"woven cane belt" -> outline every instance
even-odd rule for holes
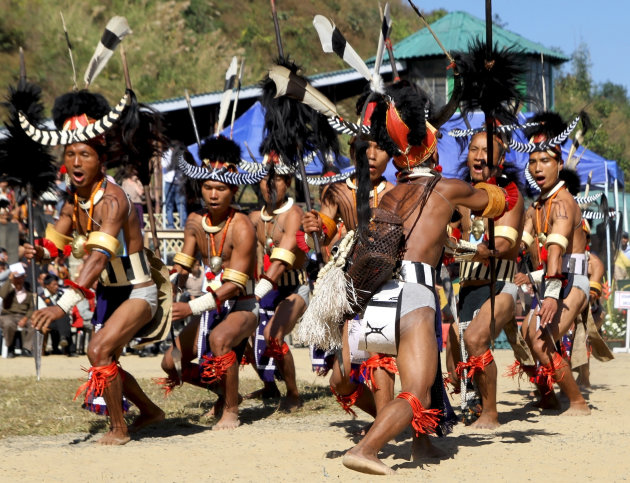
[[[578,275],[587,275],[587,262],[586,255],[582,253],[578,253],[574,254],[567,254],[562,257],[562,273],[572,273]]]
[[[399,277],[402,281],[420,284],[431,288],[435,288],[436,274],[435,268],[425,263],[419,262],[414,262],[406,260],[401,262],[401,267]]]
[[[301,269],[299,270],[293,270],[285,271],[279,280],[277,285],[281,287],[290,286],[295,286],[304,285],[308,283],[308,279],[306,271],[307,270]]]
[[[134,285],[150,281],[151,277],[150,265],[148,260],[144,251],[140,251],[127,256],[116,257],[111,259],[108,263],[105,269],[101,272],[100,279],[101,283],[105,286],[123,286]]]
[[[460,267],[460,277],[461,281],[474,280],[490,280],[490,264],[485,264],[482,262],[461,262]],[[496,259],[496,280],[498,281],[513,282],[514,276],[516,272],[516,265],[513,260],[501,259]]]

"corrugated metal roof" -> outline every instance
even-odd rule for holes
[[[448,51],[467,51],[469,42],[477,37],[485,38],[485,21],[463,11],[457,11],[448,14],[430,25],[432,29]],[[427,28],[423,28],[393,46],[394,56],[398,60],[445,55]],[[552,63],[564,62],[570,59],[566,55],[547,48],[520,35],[495,25],[493,29],[493,40],[500,48],[509,47],[515,45],[526,53],[539,56],[541,52]],[[384,57],[388,59],[387,51]]]
[[[361,75],[353,69],[346,69],[344,70],[336,71],[318,74],[308,77],[312,86],[316,88],[348,82],[354,81],[360,79]],[[161,112],[168,112],[187,108],[186,100],[184,96],[175,98],[157,101],[150,103],[152,107]],[[198,106],[219,105],[223,91],[213,91],[215,92],[193,95],[191,97],[191,104],[193,108]],[[257,84],[241,88],[239,99],[247,99],[256,98],[261,95],[261,91]],[[391,64],[384,64],[381,69],[381,73],[391,73]],[[401,72],[406,69],[406,63],[397,61],[397,69]]]

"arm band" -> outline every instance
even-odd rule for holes
[[[274,247],[272,251],[270,257],[271,261],[277,260],[281,261],[285,263],[290,267],[292,267],[295,261],[296,257],[294,253],[290,250],[278,247]]]
[[[559,278],[550,278],[545,280],[545,287],[544,298],[553,298],[559,300],[562,288],[562,280]]]
[[[594,281],[590,281],[589,283],[590,287],[590,291],[595,293],[598,296],[600,296],[602,291],[602,287],[601,283]]]
[[[528,232],[524,231],[522,235],[522,241],[528,249],[530,247],[534,240],[533,236]]]
[[[488,203],[481,216],[487,218],[495,218],[503,214],[506,210],[506,195],[503,189],[497,186],[481,182],[483,183],[478,183],[473,187],[486,191],[488,198]]]
[[[206,311],[214,310],[219,306],[220,302],[215,292],[211,289],[209,289],[209,292],[200,297],[194,299],[189,302],[190,307],[193,315],[199,315]]]
[[[535,283],[539,283],[542,281],[544,273],[544,270],[536,270],[538,271],[531,272],[530,275],[531,280]]]
[[[261,278],[257,284],[254,291],[254,295],[261,299],[265,297],[268,293],[272,291],[274,287],[271,281],[266,278]]]
[[[556,233],[552,233],[546,238],[545,247],[551,244],[555,244],[559,245],[562,249],[562,255],[564,255],[568,246],[568,239],[562,235]]]
[[[110,255],[115,257],[120,245],[118,239],[106,233],[98,231],[94,231],[89,234],[87,241],[85,245],[87,251],[90,251],[95,248],[99,248],[104,250],[110,253]]]
[[[81,291],[73,289],[65,290],[62,295],[57,301],[57,306],[59,307],[67,314],[71,311],[74,306],[84,298],[84,295]]]
[[[249,281],[249,276],[246,274],[230,268],[226,268],[223,273],[222,280],[231,282],[237,285],[243,290],[245,290],[248,279]]]
[[[512,227],[504,225],[499,225],[501,226],[496,226],[494,231],[495,237],[501,237],[509,240],[510,244],[510,248],[512,248],[516,245],[517,237],[518,239],[518,234],[517,230]]]
[[[186,254],[182,252],[177,252],[173,259],[173,263],[177,263],[188,270],[191,271],[195,261],[196,261],[195,257]]]
[[[322,221],[323,226],[323,230],[326,235],[327,240],[330,241],[336,235],[337,231],[337,224],[333,219],[326,215],[320,212],[317,213]]]
[[[59,250],[63,250],[65,246],[71,243],[72,239],[70,236],[64,235],[56,230],[52,224],[48,224],[46,228],[45,234],[45,238],[51,241]]]

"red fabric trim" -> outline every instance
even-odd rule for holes
[[[364,361],[361,365],[359,371],[360,376],[365,380],[367,385],[373,390],[377,390],[379,389],[374,379],[374,370],[381,367],[391,374],[398,374],[396,362],[394,357],[389,356],[382,354],[377,354]]]
[[[403,399],[410,403],[413,414],[411,424],[418,437],[420,433],[425,434],[434,433],[439,423],[439,419],[441,415],[441,411],[437,409],[425,409],[419,400],[414,394],[407,392],[401,392],[397,397],[397,399]]]
[[[58,257],[59,251],[55,244],[51,241],[45,238],[35,239],[35,245],[37,246],[41,246],[46,249],[47,249],[49,253],[51,258],[55,258]]]
[[[168,397],[171,392],[178,386],[178,383],[172,379],[168,377],[164,377],[162,378],[152,378],[152,380],[155,384],[159,385],[164,392],[164,398]]]
[[[267,342],[266,348],[262,355],[266,357],[274,358],[275,360],[279,361],[283,360],[284,356],[289,352],[289,348],[285,341],[280,345],[276,339],[270,336]]]
[[[547,387],[549,392],[553,391],[554,383],[559,382],[564,378],[564,373],[558,380],[557,373],[566,367],[567,364],[559,353],[555,352],[550,363],[539,366],[536,376],[536,383],[541,386],[543,385]]]
[[[204,384],[211,384],[221,380],[229,368],[237,362],[236,353],[233,350],[222,356],[211,356],[203,355],[201,364],[200,365],[200,373],[201,379]]]
[[[86,299],[90,300],[94,298],[95,297],[95,293],[89,289],[85,287],[79,285],[75,282],[69,279],[64,280],[65,285],[80,291],[85,297]]]
[[[88,379],[85,383],[80,386],[75,395],[74,400],[83,392],[86,391],[85,403],[89,402],[89,396],[96,397],[101,396],[104,390],[119,373],[119,367],[117,362],[114,361],[108,365],[104,366],[91,367],[90,369],[82,368],[82,369],[89,374]]]
[[[333,394],[336,398],[338,403],[339,403],[346,413],[351,414],[355,417],[357,416],[355,412],[351,408],[361,396],[364,390],[364,386],[360,383],[355,390],[351,393],[347,395],[343,396],[339,394],[333,389],[331,384],[330,388]]]
[[[296,233],[296,241],[298,248],[304,252],[304,253],[308,253],[310,251],[310,247],[308,245],[305,240],[305,236],[306,234],[303,230],[298,230]]]
[[[459,377],[463,377],[463,370],[468,368],[468,374],[467,378],[472,379],[477,371],[481,372],[485,372],[485,367],[491,363],[494,359],[492,353],[490,349],[489,349],[480,356],[469,356],[468,362],[460,362],[457,364],[456,371]]]

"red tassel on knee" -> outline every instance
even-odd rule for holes
[[[540,385],[544,385],[548,388],[549,392],[553,391],[554,383],[562,381],[564,374],[558,379],[557,376],[557,372],[563,369],[568,365],[559,353],[554,352],[552,359],[548,364],[541,365],[538,369],[536,380],[536,383]]]
[[[98,397],[102,395],[104,390],[108,387],[111,382],[119,373],[119,367],[118,362],[114,361],[108,365],[102,366],[92,367],[88,369],[84,368],[82,369],[89,374],[88,379],[84,384],[80,386],[75,395],[74,400],[84,391],[86,391],[86,396],[85,401],[88,402],[89,396]]]
[[[283,360],[284,356],[289,352],[289,346],[284,341],[281,346],[276,339],[272,337],[269,337],[265,351],[263,353],[264,358],[265,357],[273,358],[279,361]]]
[[[155,384],[159,385],[164,392],[164,398],[168,397],[175,387],[179,386],[177,382],[169,377],[164,377],[162,378],[152,378],[152,380]]]
[[[441,411],[437,409],[425,409],[419,400],[414,394],[407,392],[402,392],[396,398],[405,399],[411,406],[413,417],[411,423],[413,428],[416,432],[417,437],[420,433],[425,434],[434,433],[439,423],[439,419],[441,415]]]
[[[236,353],[233,350],[222,356],[209,356],[203,355],[200,370],[201,381],[205,384],[211,384],[220,381],[231,366],[237,362]]]
[[[359,373],[363,378],[372,390],[377,390],[379,389],[374,379],[374,370],[378,368],[382,368],[391,374],[398,374],[398,371],[395,358],[384,354],[377,354],[364,361],[360,366]]]
[[[489,349],[480,356],[468,356],[468,362],[460,362],[457,364],[456,371],[459,377],[463,377],[463,373],[464,369],[468,369],[468,373],[467,378],[472,379],[477,371],[481,372],[485,372],[485,367],[491,363],[494,359],[492,353],[490,349]]]
[[[363,393],[364,387],[362,384],[359,384],[355,390],[351,393],[347,395],[343,396],[339,394],[333,389],[331,384],[330,388],[333,394],[336,398],[338,403],[339,403],[346,413],[351,414],[355,417],[357,416],[355,412],[350,407],[356,404],[356,402]]]

